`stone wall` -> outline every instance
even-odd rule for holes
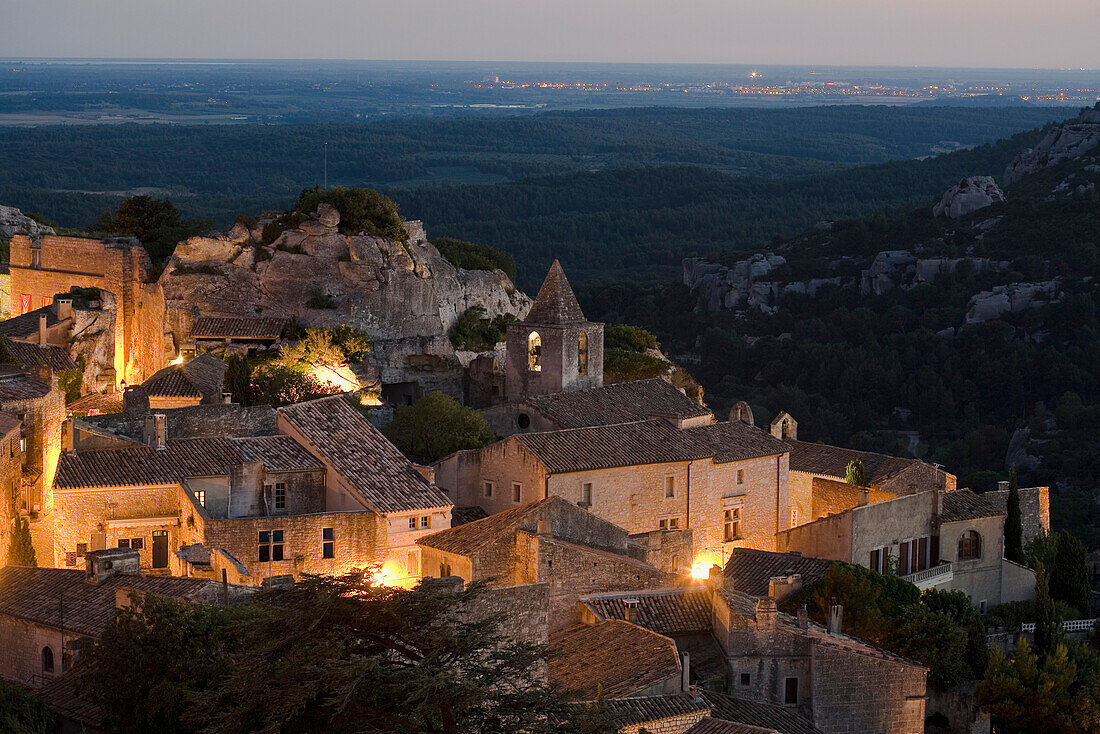
[[[596,323],[557,325],[534,324],[519,322],[507,325],[506,336],[505,387],[508,400],[516,400],[527,395],[538,395],[600,387],[603,383],[603,325]],[[541,344],[541,370],[533,371],[528,368],[528,341],[532,332],[538,332]],[[582,376],[578,371],[579,338],[582,333],[586,335],[588,348],[588,372]]]
[[[961,590],[967,593],[976,607],[983,601],[992,606],[1002,602],[1001,571],[1004,548],[1003,529],[1005,519],[1002,515],[955,522],[943,522],[940,528],[941,559],[952,561],[952,580],[946,588]],[[978,532],[981,538],[981,556],[976,559],[960,561],[957,554],[959,538],[971,530]],[[1030,587],[1034,590],[1034,576],[1032,575]]]
[[[19,515],[21,502],[22,466],[23,458],[20,448],[21,429],[17,427],[0,440],[0,567],[7,565],[11,539],[9,535],[13,532],[15,520]]]
[[[485,615],[495,615],[501,619],[501,630],[505,638],[512,641],[544,645],[549,643],[548,611],[550,590],[547,583],[533,583],[490,589],[475,604],[475,613]]]
[[[38,688],[53,677],[62,674],[62,636],[60,631],[30,623],[7,615],[0,615],[0,677],[33,688]],[[54,673],[44,674],[42,667],[42,651],[47,645],[52,649],[54,658]],[[67,635],[64,640],[71,647],[75,635]]]
[[[813,723],[825,734],[923,734],[925,721],[926,668],[874,655],[859,653],[834,644],[814,644],[812,652],[812,665],[814,673],[812,681]]]
[[[807,556],[852,562],[852,512],[848,512],[819,519],[790,529],[777,535],[777,552],[783,552],[798,551]]]

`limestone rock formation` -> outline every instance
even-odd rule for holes
[[[25,234],[35,241],[39,241],[43,235],[55,234],[55,230],[49,226],[41,224],[25,215],[17,208],[5,206],[0,206],[0,238],[9,239],[15,234]]]
[[[1029,175],[1058,164],[1063,161],[1081,156],[1100,146],[1100,107],[1085,111],[1075,119],[1052,128],[1035,148],[1026,150],[1020,154],[1007,166],[1004,178],[1006,184],[1011,184]]]
[[[784,257],[770,253],[757,253],[747,259],[739,261],[730,267],[710,262],[700,258],[688,258],[683,261],[683,282],[697,294],[701,308],[707,311],[715,311],[734,308],[752,298],[756,281],[787,262]],[[770,288],[756,294],[755,301],[765,300],[770,293]]]
[[[975,176],[964,179],[958,184],[947,190],[939,202],[934,206],[933,211],[934,216],[947,216],[956,219],[975,211],[1005,200],[1004,194],[993,178],[988,176]]]
[[[276,213],[262,215],[252,227],[239,223],[215,237],[194,237],[178,245],[160,280],[167,300],[169,328],[179,341],[188,341],[195,316],[292,316],[304,325],[329,326],[349,324],[367,331],[373,340],[372,358],[384,383],[416,381],[425,389],[460,390],[461,367],[447,335],[458,316],[471,307],[480,306],[489,318],[507,312],[522,318],[531,303],[500,271],[457,270],[430,243],[420,222],[405,222],[409,240],[403,242],[365,235],[344,235],[338,232],[339,212],[323,204],[314,218],[284,232],[268,246],[261,243],[263,225],[276,219]]]
[[[966,323],[973,324],[995,319],[1008,312],[1017,312],[1047,304],[1056,296],[1058,288],[1058,279],[1027,283],[1014,283],[995,287],[989,291],[983,291],[972,297],[968,303]]]

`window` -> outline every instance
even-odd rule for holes
[[[441,562],[439,568],[439,574],[440,578],[445,578],[451,576],[451,568],[449,562]]]
[[[144,546],[143,538],[132,538],[130,541],[130,548],[135,549],[141,550]]]
[[[521,484],[517,483],[512,483],[512,498],[514,503],[521,503]]]
[[[322,557],[325,559],[333,559],[335,555],[334,528],[322,528],[322,544],[323,548]]]
[[[541,357],[541,336],[536,332],[532,331],[528,337],[528,370],[534,372],[540,372],[542,364]]]
[[[431,516],[422,516],[420,519],[420,529],[431,529]]]
[[[25,453],[27,449],[27,438],[21,438],[19,443],[20,447],[20,452]]]
[[[78,558],[82,558],[86,556],[88,545],[87,543],[78,543],[76,547],[76,554]]]
[[[493,492],[494,486],[493,482],[485,481],[483,487],[485,497],[489,498],[493,497]]]
[[[578,341],[578,375],[586,375],[588,368],[588,341],[587,334],[583,331],[579,334]]]
[[[987,610],[987,600],[979,600],[979,612],[981,615],[985,615]]]
[[[974,530],[969,530],[959,539],[958,546],[957,560],[961,561],[979,559],[982,553],[981,544],[981,535]]]
[[[408,521],[410,530],[417,530],[417,517],[410,517]]]
[[[659,520],[659,529],[662,530],[667,530],[668,528],[668,520],[666,519],[663,519]]]
[[[42,649],[42,672],[45,674],[52,674],[54,671],[54,654],[51,647],[47,646]]]
[[[731,508],[725,510],[723,519],[724,529],[724,542],[730,542],[741,538],[741,508]]]
[[[870,552],[869,563],[869,568],[879,573],[885,573],[888,555],[888,549],[884,548],[878,548]]]
[[[206,507],[206,490],[195,490],[194,493],[196,500],[201,507]]]
[[[275,509],[286,509],[286,483],[276,483],[274,490],[274,505]]]
[[[750,686],[751,682],[751,674],[746,672],[741,672],[739,678],[739,683],[742,687],[746,687]]]
[[[274,561],[282,561],[284,557],[284,548],[283,543],[284,535],[284,531],[280,530],[272,530],[270,531],[259,531],[259,538],[258,560],[261,562]]]
[[[130,548],[130,543],[129,539],[118,539],[118,548]]]
[[[671,518],[668,522],[668,526],[670,530],[675,530],[679,528],[678,518]]]
[[[584,506],[591,506],[592,500],[592,483],[582,483],[581,500],[581,504]]]
[[[738,485],[743,484],[744,482],[744,469],[738,469],[736,475],[736,481]]]
[[[665,498],[673,498],[675,495],[675,477],[671,476],[667,476],[665,482]]]
[[[797,677],[785,677],[784,694],[784,704],[789,705],[797,705],[798,701],[798,685],[799,681]]]
[[[525,430],[530,427],[531,421],[529,415],[525,413],[520,413],[517,417],[517,424],[519,428]]]

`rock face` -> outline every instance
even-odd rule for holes
[[[379,369],[383,383],[417,381],[423,389],[444,389],[453,393],[461,389],[461,368],[447,335],[462,312],[478,305],[490,317],[505,313],[523,317],[531,303],[502,272],[457,270],[429,243],[420,222],[406,222],[409,239],[405,242],[364,235],[350,236],[338,233],[339,213],[323,204],[316,217],[282,233],[269,247],[261,244],[262,226],[276,217],[272,214],[261,217],[251,229],[239,223],[217,237],[191,239],[178,245],[160,281],[168,302],[168,321],[178,340],[188,340],[194,316],[293,316],[304,325],[331,326],[346,324],[366,330],[374,342],[371,359]]]
[[[961,264],[965,263],[973,274],[982,274],[1002,270],[1010,264],[1003,261],[994,261],[987,258],[918,258],[907,250],[895,250],[878,252],[870,266],[861,272],[860,289],[862,295],[883,295],[896,287],[910,288],[923,283],[932,282],[938,275],[954,273]]]
[[[1087,110],[1075,119],[1052,128],[1036,147],[1025,151],[1017,156],[1007,167],[1004,178],[1006,184],[1011,184],[1029,175],[1050,167],[1069,159],[1079,157],[1100,146],[1100,109]]]
[[[55,230],[51,227],[41,224],[25,215],[17,208],[4,206],[0,206],[0,238],[9,239],[15,234],[27,234],[33,241],[38,242],[43,235],[55,234]]]
[[[1058,279],[1048,281],[1025,283],[1014,283],[995,287],[990,291],[983,291],[970,298],[966,318],[966,324],[973,324],[995,319],[1008,312],[1018,312],[1028,308],[1040,307],[1048,303],[1056,296],[1058,288]]]
[[[758,280],[786,262],[783,257],[772,253],[763,254],[758,253],[745,260],[739,261],[730,267],[706,261],[700,258],[688,258],[683,261],[683,282],[697,294],[701,309],[708,311],[715,311],[734,308],[750,299],[753,294],[754,286]],[[765,288],[753,300],[765,299],[770,292],[770,288]]]
[[[933,209],[934,216],[947,216],[953,218],[958,218],[975,211],[1005,200],[1004,194],[993,178],[988,176],[974,176],[965,179],[945,192],[940,202],[935,205]]]

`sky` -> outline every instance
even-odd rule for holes
[[[1100,0],[382,0],[0,0],[0,57],[189,58],[281,58],[516,61],[669,62],[759,64],[943,66],[1039,68],[1100,68]]]

